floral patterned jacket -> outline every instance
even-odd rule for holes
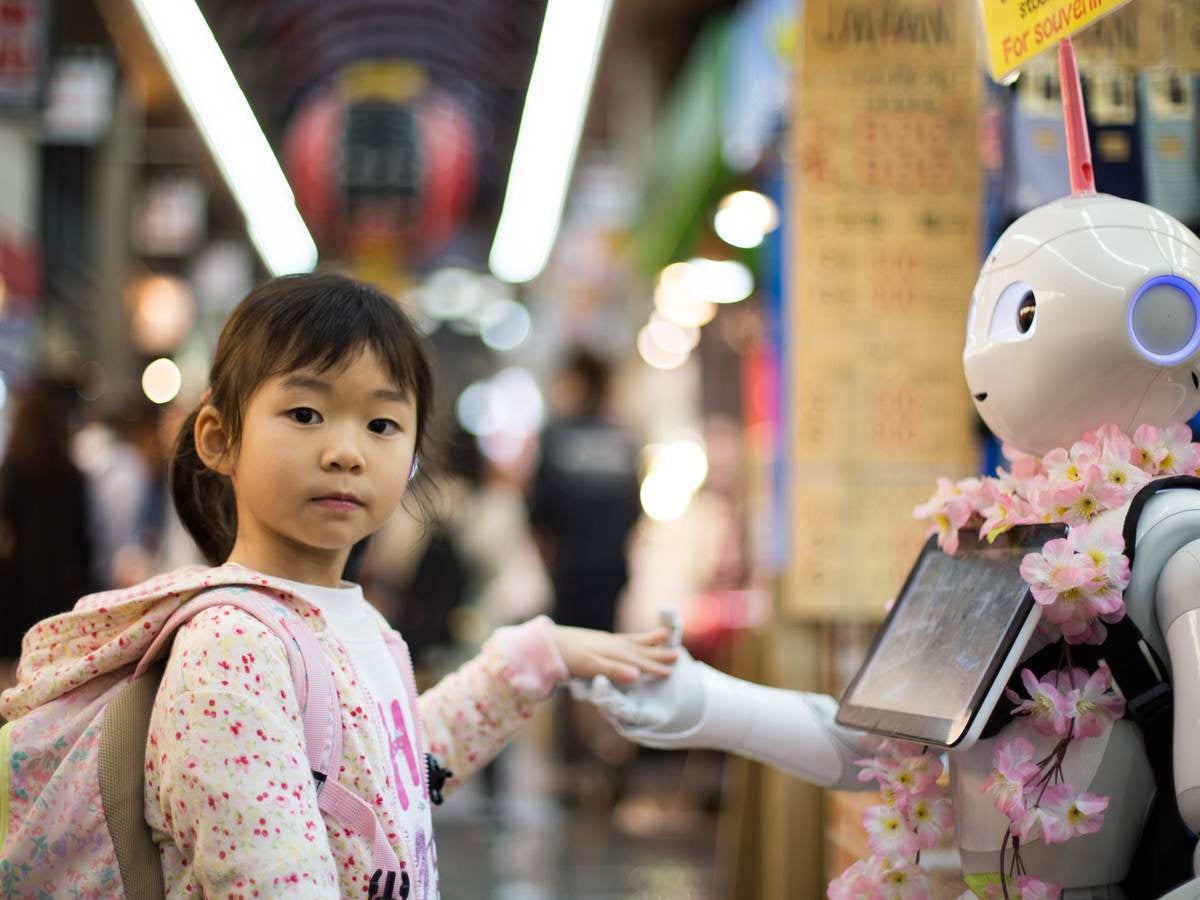
[[[159,844],[168,896],[276,896],[333,897],[367,895],[371,847],[367,839],[321,814],[304,750],[302,721],[285,648],[267,628],[241,609],[217,605],[200,613],[179,630],[158,692],[145,755],[146,817]],[[344,752],[340,781],[375,808],[391,843],[411,878],[410,898],[437,897],[436,855],[431,835],[405,833],[394,816],[402,767],[395,766],[396,743],[356,675],[352,659],[317,610],[272,579],[229,564],[212,569],[186,567],[134,587],[83,598],[74,611],[42,623],[26,635],[16,686],[0,697],[0,715],[13,719],[92,680],[107,681],[139,658],[167,618],[201,583],[214,592],[256,590],[286,603],[307,621],[331,662],[340,702]],[[493,758],[567,672],[543,618],[496,631],[477,656],[416,699],[419,723],[415,741],[418,759],[431,752],[454,776],[444,785],[447,793]],[[416,696],[407,648],[390,628],[387,635],[412,698]],[[428,803],[427,772],[422,764],[409,791]]]

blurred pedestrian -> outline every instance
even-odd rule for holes
[[[553,619],[561,624],[610,631],[614,628],[618,601],[628,579],[627,544],[640,515],[636,441],[631,433],[616,422],[609,409],[611,372],[609,364],[583,348],[572,351],[553,384],[551,398],[555,414],[541,435],[540,456],[529,495],[530,525],[549,572],[553,590]],[[559,716],[559,747],[564,765],[562,780],[565,795],[605,790],[618,794],[631,753],[591,708],[563,704]],[[602,778],[607,785],[592,785]]]
[[[69,426],[70,402],[67,389],[50,381],[38,380],[17,396],[7,452],[0,466],[0,580],[4,626],[0,631],[0,688],[11,683],[11,662],[19,656],[22,636],[37,621],[72,608],[78,597],[91,591],[92,548],[89,533],[89,514],[85,478],[71,459]]]

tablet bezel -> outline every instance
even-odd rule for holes
[[[847,700],[858,686],[867,665],[879,648],[909,591],[927,555],[941,552],[936,537],[930,537],[910,570],[895,604],[876,633],[862,663],[843,695],[836,718],[840,725],[885,736],[949,749],[967,746],[975,740],[987,720],[1032,634],[1041,613],[1027,588],[1016,614],[987,665],[984,676],[971,699],[971,714],[965,718],[952,719],[901,712],[856,704]],[[1063,524],[1040,524],[1015,527],[990,542],[980,539],[974,530],[959,531],[959,555],[974,550],[1016,548],[1038,553],[1048,541],[1067,536],[1068,527]]]

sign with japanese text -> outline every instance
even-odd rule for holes
[[[976,19],[972,6],[957,0],[805,0],[805,50],[798,67],[797,108],[793,116],[792,241],[787,323],[791,537],[782,608],[797,620],[827,619],[878,620],[898,589],[923,540],[924,526],[912,520],[912,509],[932,494],[938,476],[959,477],[977,464],[972,407],[960,366],[966,314],[980,259],[978,124],[980,113]]]
[[[1063,40],[1130,2],[1130,0],[980,0],[990,70],[994,81],[1003,82],[1030,59],[1054,47]]]

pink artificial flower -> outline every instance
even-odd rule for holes
[[[958,530],[966,526],[976,511],[976,502],[982,482],[976,478],[967,478],[956,483],[944,478],[938,478],[936,493],[930,500],[914,509],[913,516],[919,519],[932,518],[934,523],[931,532],[938,535],[939,546],[946,552],[952,554],[958,550]]]
[[[928,749],[925,745],[915,742],[892,738],[880,740],[879,749],[880,754],[886,754],[895,760],[907,757],[926,755]]]
[[[946,830],[953,824],[954,817],[950,800],[939,793],[931,796],[918,796],[911,799],[907,813],[907,821],[915,833],[919,846],[923,849],[930,849],[937,846]]]
[[[1085,623],[1072,622],[1062,626],[1061,636],[1068,644],[1098,646],[1104,643],[1107,637],[1107,628],[1100,620],[1092,620]],[[1123,605],[1121,612],[1123,616]]]
[[[1102,734],[1107,723],[1121,718],[1125,709],[1125,700],[1112,691],[1111,672],[1105,665],[1090,674],[1082,668],[1073,668],[1069,674],[1073,687],[1067,696],[1069,713],[1075,720],[1074,736],[1079,737],[1093,737]]]
[[[1171,423],[1161,432],[1161,447],[1167,451],[1159,463],[1161,472],[1170,475],[1193,473],[1200,463],[1200,448],[1191,442],[1191,429],[1184,423]]]
[[[1137,466],[1150,475],[1157,475],[1162,473],[1161,463],[1167,457],[1169,450],[1162,444],[1160,432],[1156,427],[1149,425],[1141,425],[1136,429],[1133,439],[1134,447],[1132,460]]]
[[[1100,461],[1100,467],[1107,482],[1122,492],[1124,499],[1120,505],[1124,504],[1134,493],[1149,481],[1150,476],[1131,461],[1130,456],[1132,445],[1130,442],[1128,450],[1110,445],[1103,451]]]
[[[936,782],[943,772],[943,766],[939,757],[931,753],[920,753],[896,759],[892,774],[891,785],[904,797],[925,793]]]
[[[1128,558],[1124,554],[1124,540],[1122,535],[1114,529],[1102,529],[1088,525],[1079,525],[1071,528],[1067,539],[1070,546],[1078,553],[1091,559],[1099,576],[1109,585],[1119,591],[1123,591],[1129,584],[1131,572]]]
[[[889,900],[929,900],[929,880],[927,872],[920,866],[913,864],[908,864],[886,870],[882,878],[883,896]]]
[[[1040,770],[1034,760],[1035,751],[1031,742],[1022,737],[1000,739],[993,751],[994,770],[983,785],[983,792],[991,798],[997,810],[1012,820],[1018,820],[1025,814],[1024,795],[1025,788]]]
[[[1043,464],[1047,475],[1052,482],[1078,482],[1082,480],[1082,473],[1079,465],[1064,448],[1058,448],[1047,453],[1043,460]]]
[[[1047,844],[1063,842],[1075,837],[1099,831],[1103,824],[1103,812],[1109,804],[1109,798],[1088,793],[1079,793],[1069,783],[1063,782],[1047,788],[1040,801],[1042,832]]]
[[[1011,885],[1018,893],[1020,900],[1058,900],[1061,894],[1061,888],[1056,884],[1042,881],[1029,875],[1021,875],[1012,880]]]
[[[881,859],[873,858],[856,862],[830,883],[827,889],[827,900],[884,900],[885,896],[882,887],[883,868]]]
[[[1033,508],[1013,490],[1004,485],[1001,481],[991,479],[985,482],[980,494],[981,513],[984,519],[979,530],[980,537],[991,541],[1017,525],[1028,524],[1037,520]]]
[[[1030,586],[1035,600],[1043,606],[1049,606],[1064,592],[1082,587],[1096,578],[1096,570],[1091,558],[1076,553],[1066,538],[1052,540],[1045,545],[1041,553],[1030,553],[1025,556],[1020,567],[1020,574]]]
[[[1011,464],[1011,471],[1014,476],[1021,479],[1030,478],[1037,474],[1041,466],[1041,461],[1037,456],[1026,453],[1004,442],[1001,449],[1003,455]]]
[[[890,786],[892,777],[896,768],[894,760],[889,756],[881,753],[875,757],[861,759],[853,761],[860,767],[857,777],[860,782],[878,781],[881,787]]]
[[[1129,462],[1133,462],[1134,452],[1134,444],[1128,435],[1116,425],[1111,423],[1102,426],[1094,431],[1086,432],[1082,440],[1098,448],[1102,456],[1106,454]]]
[[[909,826],[899,809],[884,805],[869,807],[864,813],[862,823],[868,835],[868,846],[872,853],[892,860],[911,859],[919,849],[916,835]]]
[[[1033,726],[1040,734],[1049,735],[1066,736],[1070,727],[1068,700],[1054,683],[1052,675],[1039,681],[1032,671],[1026,668],[1021,671],[1021,678],[1030,698],[1022,701],[1018,694],[1010,689],[1006,689],[1006,695],[1017,704],[1011,715],[1028,715]]]
[[[1063,483],[1053,494],[1054,507],[1064,521],[1072,525],[1087,523],[1103,512],[1121,506],[1127,499],[1127,491],[1123,488],[1108,482],[1100,465],[1092,464],[1082,470],[1080,481]]]

